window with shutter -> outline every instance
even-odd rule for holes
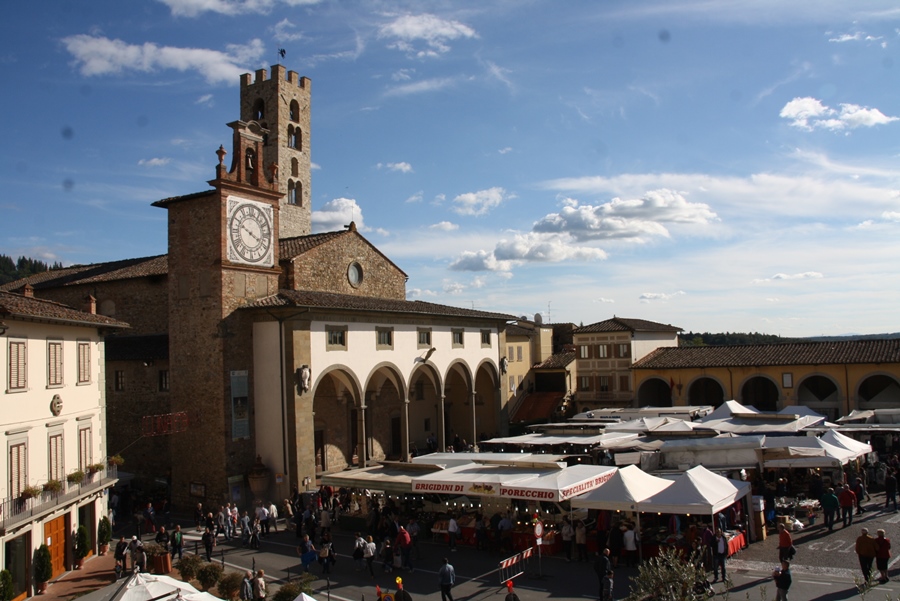
[[[517,346],[516,350],[517,354],[517,361],[519,362],[523,361],[523,347],[521,346]]]
[[[9,390],[24,390],[27,386],[27,360],[26,343],[23,341],[10,341],[9,346],[9,381],[8,386]]]
[[[60,433],[49,436],[49,479],[62,481],[64,478],[64,454],[63,435]]]
[[[13,498],[19,497],[27,484],[27,471],[26,467],[27,453],[26,443],[22,443],[14,444],[9,446],[10,476],[10,496]]]
[[[88,466],[92,464],[92,449],[91,444],[92,440],[90,428],[79,429],[79,470],[86,471]]]
[[[63,386],[63,355],[61,342],[48,342],[48,386]]]
[[[90,350],[90,344],[86,342],[80,342],[78,345],[78,383],[89,383],[91,379],[90,359],[91,355]]]

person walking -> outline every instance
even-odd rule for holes
[[[129,545],[124,536],[121,536],[119,541],[116,545],[114,552],[114,557],[116,564],[116,573],[119,577],[127,571],[127,557]]]
[[[792,551],[793,547],[792,536],[783,523],[779,523],[777,527],[779,535],[778,549],[779,553],[779,561],[790,560],[793,554]]]
[[[867,528],[862,528],[860,536],[856,537],[855,550],[858,556],[861,570],[866,582],[870,581],[873,564],[877,551],[877,546],[874,538],[869,533]]]
[[[254,597],[254,576],[252,570],[247,570],[241,584],[240,595],[241,601],[252,601]]]
[[[400,526],[398,532],[395,542],[395,546],[399,549],[401,557],[401,566],[406,568],[412,573],[414,570],[411,560],[412,543],[411,536],[404,526]]]
[[[792,578],[790,570],[790,561],[786,560],[783,560],[779,569],[776,569],[773,573],[773,577],[776,587],[776,601],[789,601],[788,596],[788,592],[792,583]]]
[[[450,514],[448,522],[448,539],[449,547],[451,552],[456,552],[456,543],[459,532],[459,527],[454,515]]]
[[[376,545],[372,536],[370,534],[366,539],[366,544],[363,551],[363,555],[370,577],[374,578],[375,576],[373,568],[373,564],[376,554]]]
[[[713,582],[717,582],[719,571],[721,571],[721,578],[724,583],[726,579],[726,561],[728,548],[728,544],[723,532],[721,529],[717,529],[713,545],[713,566],[714,578]]]
[[[840,509],[840,504],[837,496],[836,496],[833,488],[829,487],[820,499],[820,504],[823,510],[825,526],[827,527],[829,531],[833,531],[834,523]]]
[[[862,515],[865,511],[865,509],[862,505],[864,499],[871,502],[871,498],[861,477],[857,477],[853,486],[852,485],[852,490],[856,498],[856,516]]]
[[[610,568],[606,573],[602,581],[601,590],[601,601],[613,601],[613,591],[614,587],[613,572]]]
[[[638,553],[638,546],[639,542],[637,534],[635,530],[635,524],[629,523],[626,529],[623,533],[623,544],[625,555],[625,560],[626,566],[631,567],[637,565]]]
[[[875,541],[876,547],[876,554],[875,556],[876,566],[880,574],[879,582],[883,584],[889,581],[888,569],[889,561],[891,557],[891,546],[890,539],[885,537],[885,532],[882,528],[876,531],[876,537]]]
[[[260,569],[257,573],[257,577],[253,580],[254,588],[254,599],[261,600],[266,598],[267,594],[266,582],[264,575],[264,570]]]
[[[894,470],[889,468],[886,475],[884,483],[885,491],[885,504],[884,509],[888,510],[890,504],[893,503],[893,509],[894,513],[898,512],[897,492],[898,490],[898,481]]]
[[[297,548],[297,554],[301,557],[301,562],[304,572],[309,572],[309,566],[316,560],[317,556],[316,550],[313,544],[310,540],[309,535],[305,534],[302,538],[300,543]]]
[[[455,582],[455,571],[453,567],[449,562],[449,559],[445,557],[443,560],[443,564],[438,572],[438,576],[442,601],[453,601],[451,590]]]
[[[176,554],[178,555],[178,559],[183,559],[183,551],[184,543],[183,536],[180,525],[176,525],[175,528],[171,534],[170,540],[171,556],[174,561]]]
[[[204,546],[205,551],[206,561],[208,562],[212,561],[212,557],[213,549],[216,544],[216,536],[208,526],[204,532],[202,536],[202,542]]]
[[[838,497],[841,509],[841,515],[843,526],[845,528],[852,525],[854,507],[856,504],[856,496],[849,486],[844,486],[838,494]]]

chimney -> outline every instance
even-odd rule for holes
[[[89,294],[85,299],[85,312],[95,315],[96,313],[96,298]]]
[[[32,298],[34,297],[33,290],[34,292],[34,288],[33,286],[29,284],[25,284],[22,289],[22,293],[25,297]]]

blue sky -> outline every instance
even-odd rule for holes
[[[238,119],[238,75],[279,62],[277,49],[286,49],[285,66],[312,79],[312,206],[316,231],[336,230],[354,218],[363,234],[409,274],[408,298],[586,324],[616,315],[654,320],[696,331],[755,331],[792,336],[899,331],[900,288],[900,9],[892,2],[811,0],[713,1],[558,1],[434,2],[299,0],[170,0],[66,2],[18,2],[6,9],[0,31],[6,142],[0,152],[1,253],[76,264],[160,254],[166,252],[166,212],[149,204],[161,198],[203,190],[214,174],[218,144],[231,145],[227,122]]]

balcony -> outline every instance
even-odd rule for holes
[[[35,497],[27,499],[21,498],[8,498],[0,502],[0,535],[4,535],[8,530],[28,522],[36,520],[52,512],[59,507],[72,503],[94,492],[98,492],[115,484],[118,480],[117,467],[113,465],[107,467],[103,470],[85,476],[85,480],[79,484],[74,484],[63,481],[63,489],[57,493],[45,491]]]

